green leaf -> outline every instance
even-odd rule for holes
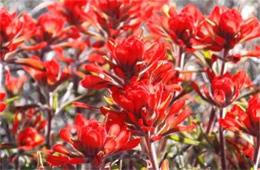
[[[198,159],[198,161],[200,165],[205,166],[206,166],[206,164],[204,159],[201,154],[200,156],[199,154]]]
[[[211,59],[211,55],[209,50],[203,50],[203,54],[206,59]]]
[[[182,137],[175,135],[170,135],[169,138],[175,141],[187,144],[194,145],[198,145],[201,143],[198,141],[194,140],[183,137]]]
[[[53,104],[52,105],[54,110],[58,109],[57,108],[58,102],[58,98],[59,94],[57,93],[55,93],[53,100]]]
[[[16,97],[9,98],[5,100],[4,99],[4,104],[6,104],[10,103],[19,99],[19,96],[14,96]]]

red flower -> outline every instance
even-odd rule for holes
[[[31,149],[35,147],[43,144],[45,140],[44,136],[39,133],[36,129],[32,127],[28,127],[20,132],[19,133],[17,136],[18,147],[21,149]]]
[[[219,122],[222,127],[228,130],[235,131],[235,132],[242,131],[256,137],[260,135],[259,129],[260,125],[260,96],[258,93],[248,100],[248,107],[245,113],[239,106],[235,105],[230,112],[229,111],[224,119],[219,119]]]
[[[27,39],[32,36],[35,31],[34,27],[32,27],[30,22],[27,22],[26,18],[26,14],[22,14],[19,16],[16,15],[16,13],[9,13],[6,8],[1,8],[0,11],[0,16],[1,20],[0,27],[0,46],[1,50],[0,53],[0,59],[7,53],[12,51],[14,50],[22,43]],[[30,30],[26,29],[30,26]]]
[[[85,21],[86,21],[88,15],[87,14],[85,10],[84,12],[84,8],[85,8],[87,4],[87,0],[61,0],[61,2],[55,3],[52,4],[48,6],[48,10],[52,12],[54,15],[59,16],[65,18],[68,23],[72,25],[78,25]]]
[[[94,119],[88,120],[82,115],[78,114],[75,119],[75,127],[77,136],[75,139],[68,128],[63,129],[60,131],[60,135],[63,140],[71,144],[77,152],[72,152],[66,148],[62,145],[58,144],[54,145],[53,148],[54,154],[48,156],[47,161],[51,166],[59,166],[65,164],[80,164],[86,162],[91,162],[98,166],[101,164],[103,159],[107,156],[113,153],[129,150],[133,148],[138,145],[140,139],[130,140],[131,136],[131,132],[127,130],[125,125],[116,122],[107,124],[99,122]]]
[[[104,108],[101,109],[103,114],[114,115],[119,115],[123,117],[129,126],[129,128],[134,129],[138,135],[143,135],[149,131],[152,133],[152,139],[159,139],[163,136],[173,132],[180,131],[191,130],[196,126],[192,125],[184,126],[179,125],[192,113],[190,111],[186,110],[181,111],[181,110],[185,104],[184,100],[175,101],[172,105],[171,102],[173,95],[172,94],[176,91],[175,86],[158,83],[155,85],[150,84],[147,80],[144,80],[139,82],[133,81],[128,85],[123,88],[111,88],[112,92],[112,100],[117,107],[121,107],[123,110],[116,111],[112,108],[108,109]]]
[[[65,21],[64,19],[58,16],[53,15],[45,13],[46,14],[42,14],[38,19],[38,24],[40,27],[40,35],[43,40],[47,41],[51,40],[51,38],[59,36],[62,32],[63,26],[64,28]]]
[[[139,60],[140,62],[143,58],[144,50],[144,46],[142,41],[141,41],[136,37],[130,37],[126,39],[123,39],[120,43],[120,41],[116,44],[113,46],[108,46],[110,47],[109,49],[111,52],[112,56],[115,60],[117,64],[122,71],[126,76],[130,77],[134,74],[136,65]],[[110,42],[112,41],[111,39]]]
[[[47,121],[43,119],[41,115],[37,115],[39,112],[38,113],[33,110],[35,109],[30,109],[25,113],[27,114],[17,113],[16,112],[15,117],[13,123],[12,133],[15,135],[18,130],[17,139],[18,147],[19,149],[28,150],[32,149],[43,144],[45,140],[44,136],[40,133],[44,129],[47,124]],[[19,129],[19,124],[20,126],[20,131],[18,131]]]
[[[193,5],[188,5],[183,8],[179,14],[178,15],[175,8],[170,9],[170,17],[168,21],[169,27],[169,33],[173,41],[177,44],[181,46],[183,46],[188,50],[189,50],[193,51],[192,46],[194,44],[194,40],[197,33],[197,27],[199,24],[201,20],[202,22],[203,17],[202,13]]]
[[[200,37],[200,40],[206,48],[211,50],[218,51],[222,50],[223,48],[228,50],[233,48],[236,44],[242,42],[256,38],[260,36],[260,26],[258,20],[254,17],[244,20],[243,19],[240,14],[236,9],[230,9],[220,6],[216,6],[211,12],[209,17],[204,22],[201,26],[198,36]]]
[[[170,8],[169,11],[163,11],[165,12],[161,15],[155,15],[148,23],[148,29],[153,33],[160,36],[164,37],[168,37],[170,36],[173,41],[178,45],[185,48],[186,50],[190,51],[194,51],[194,50],[193,46],[197,44],[196,40],[195,39],[197,35],[197,28],[199,24],[204,18],[201,12],[195,6],[190,4],[186,6],[181,10],[179,14],[177,12],[175,7]]]
[[[24,66],[24,70],[28,72],[39,84],[43,85],[47,85],[52,92],[58,85],[59,85],[65,81],[69,79],[70,79],[71,75],[68,68],[65,68],[61,74],[60,71],[60,66],[58,62],[54,59],[53,59],[49,61],[42,62],[37,56],[33,56],[29,59],[18,59],[16,62],[20,64],[26,65],[30,65],[28,66]]]
[[[210,79],[211,83],[211,91],[209,92],[206,85],[204,83],[203,87],[204,95],[200,92],[200,90],[198,86],[195,82],[191,83],[195,91],[205,100],[212,104],[216,105],[220,107],[225,107],[232,103],[236,100],[240,93],[240,91],[243,86],[246,82],[245,82],[247,77],[245,72],[244,71],[240,71],[234,75],[232,76],[229,71],[225,74],[220,76],[216,76],[213,72],[207,71],[209,79]]]
[[[91,17],[92,23],[94,24],[98,23],[102,29],[106,32],[108,37],[115,37],[119,35],[121,33],[128,30],[133,31],[138,28],[138,27],[141,23],[140,12],[141,2],[143,1],[136,1],[114,0],[107,0],[101,1],[97,0],[93,0],[91,6],[91,11],[96,18],[92,19]]]
[[[0,103],[0,112],[3,112],[6,107],[7,106],[3,103]],[[4,97],[5,99],[6,94],[1,92],[0,93],[0,101],[3,101]]]
[[[12,77],[10,72],[11,71],[7,70],[5,72],[5,84],[7,91],[13,95],[16,95],[21,91],[26,80],[27,79],[26,76],[23,75],[18,78],[14,77]]]
[[[231,154],[231,152],[227,152],[227,158],[230,163],[233,166],[228,169],[230,169],[234,168],[235,169],[250,169],[251,166],[252,168],[252,164],[254,153],[254,149],[253,145],[246,141],[242,140],[242,138],[227,138],[226,140],[228,145],[233,149],[234,153],[235,154]]]
[[[108,47],[112,58],[106,58],[106,61],[110,66],[113,71],[108,71],[102,67],[98,65],[94,64],[86,64],[85,67],[87,71],[96,73],[98,76],[89,75],[80,83],[86,88],[95,88],[97,89],[106,87],[112,85],[117,86],[121,86],[129,83],[132,79],[146,77],[150,75],[154,77],[154,79],[158,78],[158,74],[162,73],[159,70],[164,67],[163,62],[166,58],[166,53],[165,49],[164,44],[156,41],[154,42],[146,42],[139,40],[137,37],[131,36],[125,39],[118,39],[115,41],[110,39],[108,43]],[[156,74],[151,73],[155,70],[159,72]],[[170,67],[168,67],[169,72]]]

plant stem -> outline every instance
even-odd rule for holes
[[[212,126],[213,120],[214,122],[215,114],[215,110],[213,106],[210,114],[209,122],[206,130],[206,134],[209,134],[210,132],[210,130]]]
[[[221,159],[222,169],[225,170],[226,168],[226,163],[225,148],[225,142],[223,133],[223,129],[220,125],[219,128],[219,133],[220,143],[221,151],[220,149]],[[223,118],[223,108],[220,108],[220,118]]]
[[[46,140],[47,144],[46,142],[47,148],[50,148],[51,146],[51,141],[50,143],[51,138],[50,140],[51,129],[52,127],[51,126],[53,115],[52,117],[52,112],[50,109],[48,112],[48,121],[47,132],[47,136],[46,138],[47,142]]]
[[[157,162],[157,158],[155,149],[153,143],[151,143],[150,134],[150,132],[147,133],[149,134],[146,134],[145,138],[147,147],[150,160],[152,164],[153,169],[155,170],[159,170],[159,168]]]
[[[254,153],[254,164],[255,162],[254,170],[257,170],[258,168],[260,156],[259,152],[260,148],[260,135],[259,132],[256,138],[256,143]]]
[[[220,75],[223,75],[225,70],[226,59],[225,61],[227,54],[228,56],[229,49],[225,49],[223,53],[223,59],[224,59],[222,63]]]
[[[52,125],[53,113],[52,100],[53,96],[52,95],[49,91],[48,89],[47,91],[47,95],[46,102],[48,105],[48,121],[47,130],[46,143],[48,150],[51,146],[51,138],[50,138],[52,126],[51,123]]]
[[[179,54],[178,58],[177,67],[179,67],[181,70],[182,66],[182,62],[183,48],[181,47],[179,47]]]

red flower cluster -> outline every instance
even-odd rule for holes
[[[134,131],[139,135],[143,136],[149,131],[152,135],[152,139],[156,140],[161,138],[163,136],[178,131],[192,130],[196,126],[194,125],[183,126],[179,125],[192,113],[188,110],[181,111],[185,104],[185,100],[180,100],[170,104],[173,98],[173,93],[176,92],[175,86],[165,85],[163,83],[159,83],[155,85],[150,84],[148,80],[143,80],[138,82],[133,81],[128,85],[123,88],[112,88],[112,99],[116,105],[122,108],[118,111],[113,109],[113,107],[109,108],[105,107],[101,109],[103,114],[122,116],[125,120],[126,124]]]
[[[66,164],[77,164],[90,162],[94,162],[95,166],[99,166],[102,162],[103,158],[104,159],[113,153],[116,153],[128,150],[130,150],[135,147],[139,144],[140,139],[131,140],[131,132],[125,128],[127,127],[119,122],[107,123],[103,123],[99,122],[94,119],[88,120],[82,115],[78,114],[75,119],[75,127],[77,136],[75,139],[73,136],[70,128],[65,128],[60,131],[60,136],[64,141],[69,143],[74,148],[75,152],[72,152],[60,144],[53,145],[53,154],[48,156],[47,161],[52,166],[59,166],[61,165],[66,166]]]
[[[227,50],[232,49],[237,43],[244,42],[256,38],[260,36],[260,26],[258,20],[254,17],[244,20],[239,12],[235,9],[230,9],[220,6],[216,6],[211,12],[208,18],[201,24],[199,34],[198,32],[199,41],[203,43],[206,49],[209,49],[215,51],[219,51],[223,49]]]
[[[18,146],[19,149],[28,150],[33,149],[38,146],[42,145],[45,141],[45,140],[44,136],[40,133],[45,127],[47,125],[47,121],[42,118],[42,115],[36,115],[38,114],[34,109],[30,109],[26,112],[20,113],[16,113],[15,116],[13,124],[13,128],[12,131],[15,136],[17,132],[17,134],[16,138]],[[19,131],[19,124],[21,129]]]
[[[85,67],[87,71],[92,72],[97,74],[99,76],[89,75],[85,76],[85,79],[80,83],[86,88],[90,88],[98,89],[110,86],[122,86],[129,83],[132,79],[138,77],[138,78],[152,76],[155,78],[160,74],[164,67],[164,72],[168,70],[173,66],[165,65],[159,65],[166,59],[165,52],[165,48],[163,43],[155,42],[144,42],[133,36],[131,36],[125,39],[117,39],[116,41],[112,40],[112,39],[108,41],[108,48],[111,54],[111,58],[106,58],[106,61],[109,65],[113,71],[107,71],[102,67],[98,65],[94,64],[86,64]],[[154,69],[158,70],[158,74],[154,75],[153,74]]]
[[[27,80],[27,77],[24,75],[23,75],[19,77],[12,77],[10,72],[11,71],[7,70],[5,72],[6,79],[5,80],[5,85],[8,93],[13,94],[11,95],[16,95],[20,93],[26,80]]]
[[[170,8],[169,11],[165,11],[162,16],[155,16],[152,20],[148,22],[148,27],[151,32],[157,35],[164,37],[170,37],[178,45],[186,48],[187,52],[188,51],[194,52],[194,48],[202,48],[207,49],[215,51],[220,51],[224,49],[228,50],[233,48],[237,43],[239,43],[256,38],[260,36],[260,26],[258,20],[254,17],[244,20],[239,12],[235,9],[230,9],[221,6],[217,6],[213,9],[208,17],[204,17],[200,11],[193,5],[188,5],[183,8],[179,14],[177,14],[175,7]]]
[[[252,168],[252,163],[259,165],[260,127],[260,103],[259,88],[247,76],[246,71],[240,70],[238,61],[244,62],[243,57],[259,57],[259,46],[240,52],[234,45],[260,37],[260,25],[255,16],[244,20],[237,10],[216,5],[207,17],[196,6],[189,4],[179,11],[175,8],[164,5],[169,0],[61,0],[47,6],[47,12],[36,17],[25,13],[19,15],[9,12],[4,8],[0,9],[0,75],[0,80],[4,87],[0,89],[0,112],[6,111],[1,115],[0,122],[1,139],[0,149],[14,149],[0,157],[3,162],[12,161],[6,166],[0,163],[0,168],[34,168],[43,169],[49,166],[58,166],[64,169],[73,169],[76,164],[88,164],[93,169],[115,168],[122,169],[135,169],[146,166],[158,170],[160,161],[161,169],[174,165],[185,169],[193,166],[197,168],[217,167],[220,161],[222,169],[237,168]],[[187,165],[180,165],[178,153],[168,160],[173,148],[170,144],[173,139],[177,149],[182,148],[184,158],[190,155]],[[60,143],[54,132],[61,127],[55,121],[60,118],[69,121],[75,119],[75,124],[61,129],[59,135],[64,143]],[[247,97],[250,97],[246,111],[236,104],[243,105]],[[213,123],[216,119],[215,111],[219,111],[219,123]],[[212,110],[207,123],[207,106]],[[203,79],[202,89],[196,81]],[[222,133],[228,129],[235,133]],[[226,115],[224,112],[234,106]],[[205,156],[214,155],[209,157],[204,161]],[[135,147],[140,143],[140,149]],[[253,78],[254,74],[247,74]],[[238,96],[244,92],[245,96]],[[199,99],[206,100],[206,104]],[[200,125],[207,125],[206,129]],[[233,63],[236,67],[230,68]]]
[[[222,127],[228,130],[235,131],[233,132],[243,131],[243,132],[251,135],[256,137],[260,135],[259,131],[260,123],[260,95],[256,93],[253,97],[249,99],[248,103],[248,107],[245,113],[238,105],[233,106],[232,110],[231,111],[227,113],[226,117],[223,119],[219,119],[219,122]]]
[[[169,33],[173,41],[177,44],[184,47],[188,50],[193,51],[192,46],[196,44],[195,39],[197,35],[197,28],[199,24],[204,18],[201,12],[193,5],[188,5],[181,10],[179,14],[177,14],[177,12],[175,8],[171,8],[169,12],[170,16],[169,21],[168,19],[169,29]]]
[[[192,84],[193,87],[196,92],[206,101],[207,101],[212,104],[216,105],[220,107],[225,107],[229,105],[235,101],[239,95],[241,89],[246,82],[247,78],[246,74],[244,71],[240,71],[234,75],[233,76],[228,72],[223,75],[219,76],[217,76],[212,72],[208,70],[207,73],[209,79],[211,83],[211,88],[210,92],[207,88],[206,84],[204,84],[202,88],[203,88],[204,96],[201,92],[198,85],[194,82]]]
[[[1,49],[0,54],[0,59],[2,59],[5,55],[5,54],[14,50],[23,42],[31,37],[33,34],[34,29],[29,27],[31,27],[31,24],[26,21],[26,14],[23,14],[19,16],[16,15],[16,13],[9,13],[5,8],[1,8],[0,11],[1,24],[0,25],[0,45]]]
[[[47,86],[48,86],[49,90],[53,91],[59,85],[65,81],[69,79],[70,79],[71,75],[69,71],[69,68],[65,68],[61,74],[60,71],[60,66],[58,62],[54,59],[53,59],[49,61],[42,62],[37,56],[33,56],[29,59],[19,59],[15,62],[20,63],[30,66],[24,66],[24,70],[26,70],[31,76],[34,79],[40,84],[38,85]]]

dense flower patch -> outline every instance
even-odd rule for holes
[[[166,0],[155,1],[151,0],[91,0],[61,0],[47,5],[45,12],[36,17],[24,12],[20,14],[10,12],[5,8],[0,8],[0,71],[2,83],[0,90],[0,147],[1,169],[48,169],[58,167],[64,169],[140,169],[145,168],[158,170],[203,168],[222,169],[242,169],[259,168],[260,156],[260,95],[259,83],[253,79],[248,70],[243,70],[237,66],[250,62],[259,62],[259,46],[244,48],[244,44],[250,41],[259,42],[260,32],[260,25],[257,17],[243,18],[237,9],[230,9],[223,6],[215,6],[208,15],[191,3],[180,10]]]

